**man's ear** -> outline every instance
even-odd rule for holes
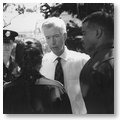
[[[96,29],[96,36],[98,39],[102,37],[103,33],[102,27],[101,29],[100,27]]]
[[[64,33],[64,39],[66,42],[67,37],[67,33]]]

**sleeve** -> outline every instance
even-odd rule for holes
[[[52,92],[52,100],[53,104],[54,114],[72,114],[72,111],[69,98],[67,94],[63,89],[59,88],[55,88],[54,95]]]

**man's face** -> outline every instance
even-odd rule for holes
[[[82,27],[83,39],[83,44],[86,51],[87,53],[88,51],[88,55],[91,51],[92,53],[95,48],[97,43],[96,34],[96,29],[89,27],[88,26],[88,22],[84,22],[86,23],[83,23]]]
[[[44,26],[44,33],[47,43],[52,51],[54,51],[52,52],[58,56],[59,56],[64,52],[65,38],[66,40],[65,35],[65,34],[60,33],[60,29],[56,27],[46,28]]]
[[[8,57],[12,54],[11,53],[13,46],[13,42],[12,41],[9,43],[3,43],[3,55],[4,57]]]

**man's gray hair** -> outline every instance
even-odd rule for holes
[[[61,19],[57,17],[52,17],[45,19],[45,20],[42,24],[42,26],[41,30],[43,31],[44,28],[48,28],[55,27],[59,28],[61,33],[67,33],[66,29],[66,25],[64,21]]]

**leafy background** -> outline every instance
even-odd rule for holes
[[[12,3],[3,3],[3,24],[4,22],[3,28],[6,29],[10,27],[8,26],[11,26],[12,21],[18,17],[18,16],[28,14],[36,14],[41,15],[41,19],[45,19],[49,17],[54,16],[62,18],[66,23],[68,35],[66,42],[67,47],[72,50],[84,52],[84,50],[82,46],[82,40],[81,23],[82,19],[91,13],[97,11],[105,11],[112,15],[114,18],[114,4],[112,3],[49,3],[29,4],[24,4],[26,3],[21,4],[17,3],[18,4]],[[50,51],[49,48],[46,43],[44,38],[41,34],[41,32],[39,27],[39,23],[38,20],[35,24],[35,26],[34,30],[28,31],[27,32],[23,30],[24,31],[20,32],[18,30],[19,36],[17,39],[18,40],[23,39],[27,36],[28,37],[35,37],[40,40],[41,40],[44,50],[45,53],[49,51]],[[28,22],[32,21],[32,17]],[[24,25],[25,27],[25,24]]]

